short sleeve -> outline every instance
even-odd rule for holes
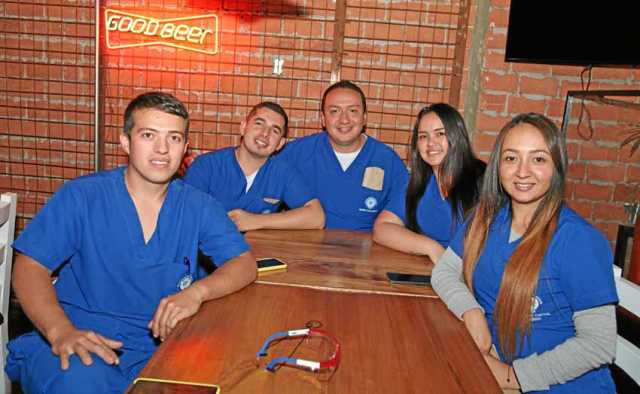
[[[467,228],[472,218],[470,216],[463,224],[457,227],[455,232],[448,246],[448,248],[452,250],[456,255],[462,257],[464,253],[464,240]]]
[[[406,215],[406,188],[404,193],[392,195],[390,201],[384,209],[396,215],[405,225],[407,224]]]
[[[307,185],[299,171],[284,162],[281,162],[286,177],[286,181],[283,196],[284,201],[291,210],[302,206],[318,196],[315,196]]]
[[[390,205],[391,201],[399,196],[403,198],[405,194],[409,179],[407,170],[399,156],[393,152],[392,169],[390,178],[391,184],[387,200],[384,207],[381,209],[390,210],[386,207]],[[398,217],[404,218],[404,215]]]
[[[62,186],[36,215],[12,245],[16,250],[32,258],[44,266],[52,272],[77,252],[81,246],[83,232],[82,225],[82,216],[86,211],[86,205],[76,182],[70,181]]]
[[[571,306],[574,311],[579,311],[607,304],[618,302],[613,273],[613,257],[608,242],[600,232],[586,223],[568,223],[558,230],[558,247],[554,257],[554,263],[560,267],[560,275],[561,287],[564,291]]]
[[[208,161],[206,155],[202,155],[197,157],[194,161],[189,167],[183,179],[185,183],[186,183],[206,193],[209,193],[209,183],[213,175],[209,169]]]
[[[201,225],[199,241],[199,247],[204,254],[212,258],[216,266],[220,266],[229,260],[246,252],[250,249],[243,236],[238,230],[234,223],[230,220],[222,205],[214,199],[208,195],[203,195],[203,201],[201,214],[200,218],[208,218],[201,221]]]

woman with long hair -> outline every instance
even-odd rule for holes
[[[557,393],[615,393],[615,388],[607,365],[614,359],[616,338],[615,305],[617,298],[612,269],[612,254],[608,243],[601,233],[564,204],[563,198],[567,160],[564,139],[554,124],[541,114],[527,113],[515,117],[503,127],[498,136],[487,167],[478,204],[469,220],[460,228],[434,270],[432,281],[434,288],[453,313],[462,319],[502,388],[520,389],[525,392],[548,390]],[[494,356],[488,351],[493,343],[497,352]]]
[[[474,205],[478,197],[480,180],[484,171],[485,164],[474,156],[463,118],[456,109],[444,102],[424,107],[418,114],[413,130],[411,146],[411,175],[405,195],[396,195],[379,216],[374,225],[373,239],[380,244],[408,253],[426,255],[435,262],[446,248],[455,229]]]

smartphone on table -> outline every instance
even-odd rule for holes
[[[129,394],[220,394],[220,390],[219,386],[212,384],[180,381],[149,378],[136,378],[134,382]]]
[[[430,275],[411,274],[405,273],[387,272],[387,277],[390,283],[395,284],[406,284],[424,286],[430,285],[431,277]]]
[[[275,272],[275,271],[284,270],[287,268],[287,264],[283,261],[279,259],[275,258],[262,258],[257,260],[257,267],[258,273]]]

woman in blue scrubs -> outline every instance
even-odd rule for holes
[[[612,271],[612,255],[608,242],[602,234],[567,206],[563,200],[567,159],[564,138],[553,123],[542,115],[530,113],[517,116],[501,129],[489,161],[478,204],[472,217],[457,233],[434,270],[432,281],[434,288],[453,313],[463,320],[499,384],[506,389],[519,389],[525,392],[583,393],[614,393],[615,389],[608,367],[615,354],[616,332],[614,304],[618,301]],[[488,352],[493,343],[496,353]]]
[[[456,109],[446,103],[438,103],[423,108],[419,113],[413,131],[412,144],[411,176],[405,193],[394,196],[383,212],[379,215],[375,223],[373,237],[376,242],[404,252],[428,256],[435,263],[448,245],[457,225],[476,202],[485,164],[476,158],[473,154],[464,120]]]

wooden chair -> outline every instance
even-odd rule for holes
[[[620,302],[616,309],[616,315],[618,327],[617,350],[615,365],[611,368],[618,394],[627,393],[640,393],[640,286],[622,277],[622,269],[614,265],[614,271],[617,289]]]
[[[11,245],[14,239],[16,213],[17,197],[16,193],[3,193],[0,197],[0,309],[0,338],[1,342],[0,351],[0,365],[3,377],[0,383],[0,393],[9,393],[11,390],[10,382],[4,371],[7,350],[6,345],[9,339],[8,334],[8,324],[10,289],[12,267],[13,251]]]

